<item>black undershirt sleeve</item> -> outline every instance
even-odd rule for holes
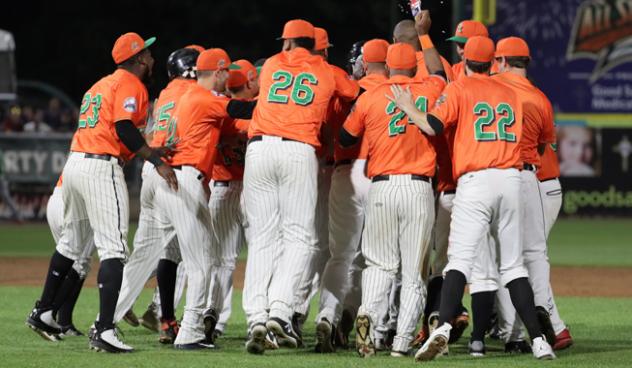
[[[352,135],[343,128],[341,127],[339,135],[339,142],[342,147],[349,147],[355,145],[359,140],[359,138]]]
[[[128,150],[134,153],[138,151],[142,146],[146,144],[145,140],[138,129],[134,125],[131,120],[124,120],[115,122],[115,129],[118,136],[122,143],[126,146]]]
[[[442,122],[432,114],[427,114],[427,119],[428,123],[435,133],[435,135],[439,135],[443,133],[444,127]]]
[[[252,118],[252,115],[257,103],[256,101],[246,101],[231,99],[228,104],[226,110],[229,116],[236,119],[241,119],[248,120]]]

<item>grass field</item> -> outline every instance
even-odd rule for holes
[[[73,367],[86,366],[109,367],[225,367],[352,367],[415,366],[412,358],[390,358],[385,353],[371,359],[359,359],[352,350],[325,356],[312,353],[314,342],[314,326],[311,320],[306,326],[306,348],[297,352],[286,350],[267,352],[265,356],[252,356],[245,353],[243,346],[245,335],[245,320],[241,307],[241,294],[236,291],[233,303],[233,313],[226,335],[219,340],[217,350],[202,352],[180,352],[157,343],[157,335],[142,328],[133,328],[123,324],[124,340],[138,350],[134,354],[119,356],[94,353],[87,349],[88,342],[86,337],[69,338],[62,342],[52,343],[43,340],[24,326],[24,319],[41,291],[40,287],[20,287],[2,286],[0,290],[0,297],[3,303],[0,313],[0,367]],[[440,367],[532,367],[540,365],[550,367],[632,367],[632,313],[632,298],[620,299],[564,297],[557,299],[560,312],[571,328],[576,346],[559,354],[559,359],[551,362],[535,362],[531,356],[510,357],[502,353],[500,343],[493,341],[488,343],[488,356],[483,359],[470,358],[466,353],[466,338],[462,338],[459,344],[451,348],[452,355],[427,365]],[[632,267],[632,220],[563,220],[556,225],[550,239],[550,257],[554,265]],[[44,257],[50,255],[53,248],[52,239],[45,225],[0,226],[0,257]],[[98,306],[97,289],[88,288],[83,291],[76,309],[75,324],[85,332],[94,319]],[[136,304],[136,312],[140,315],[151,297],[147,289]]]

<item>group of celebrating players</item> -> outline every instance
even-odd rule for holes
[[[51,342],[80,333],[72,324],[72,313],[95,248],[101,261],[97,279],[100,297],[99,313],[89,333],[90,347],[101,352],[130,352],[134,349],[121,340],[115,325],[121,320],[158,331],[160,342],[185,350],[214,348],[229,319],[234,267],[243,245],[248,246],[242,305],[249,325],[245,348],[254,355],[282,347],[297,348],[304,345],[302,330],[313,295],[321,292],[316,322],[316,352],[329,353],[349,346],[349,335],[355,328],[355,348],[363,358],[387,349],[394,357],[408,356],[416,347],[415,360],[426,361],[447,353],[448,344],[458,340],[469,323],[469,313],[460,303],[467,283],[472,297],[473,330],[469,345],[470,355],[485,356],[485,336],[490,332],[504,340],[507,353],[532,353],[537,359],[555,359],[554,350],[567,348],[573,341],[556,308],[550,284],[546,240],[561,205],[552,107],[546,96],[526,78],[530,55],[526,42],[514,36],[494,44],[480,21],[462,21],[451,38],[462,61],[452,66],[440,56],[428,34],[431,23],[429,12],[425,11],[396,25],[392,43],[377,38],[354,46],[349,73],[327,62],[329,43],[327,32],[301,19],[284,24],[282,52],[254,65],[245,59],[233,62],[224,50],[193,45],[174,51],[166,62],[170,81],[160,94],[148,119],[148,92],[143,82],[151,76],[154,62],[149,48],[156,38],[145,40],[135,33],[123,34],[111,50],[118,69],[92,86],[84,96],[69,158],[48,205],[48,219],[57,245],[41,296],[25,323]],[[136,155],[143,159],[140,217],[132,254],[128,257],[129,204],[122,166]],[[139,321],[131,309],[146,282],[154,274],[159,283],[151,306]],[[176,320],[175,309],[186,281],[186,303],[181,321]]]

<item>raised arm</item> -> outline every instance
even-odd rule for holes
[[[428,10],[423,10],[415,18],[415,28],[418,34],[424,56],[425,65],[430,75],[440,75],[446,78],[446,74],[440,55],[434,46],[428,34],[431,24],[430,14]]]

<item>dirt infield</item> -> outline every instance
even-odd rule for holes
[[[553,267],[551,272],[552,284],[556,295],[563,296],[587,296],[610,297],[632,297],[632,268],[567,267]],[[39,286],[43,285],[49,260],[45,258],[8,258],[0,258],[0,285],[7,286]],[[238,262],[235,277],[235,288],[243,289],[245,263]],[[96,286],[96,272],[91,272],[87,281],[88,286],[92,287]],[[99,267],[96,261],[93,265],[93,271]],[[149,288],[155,285],[153,280],[148,283]]]

